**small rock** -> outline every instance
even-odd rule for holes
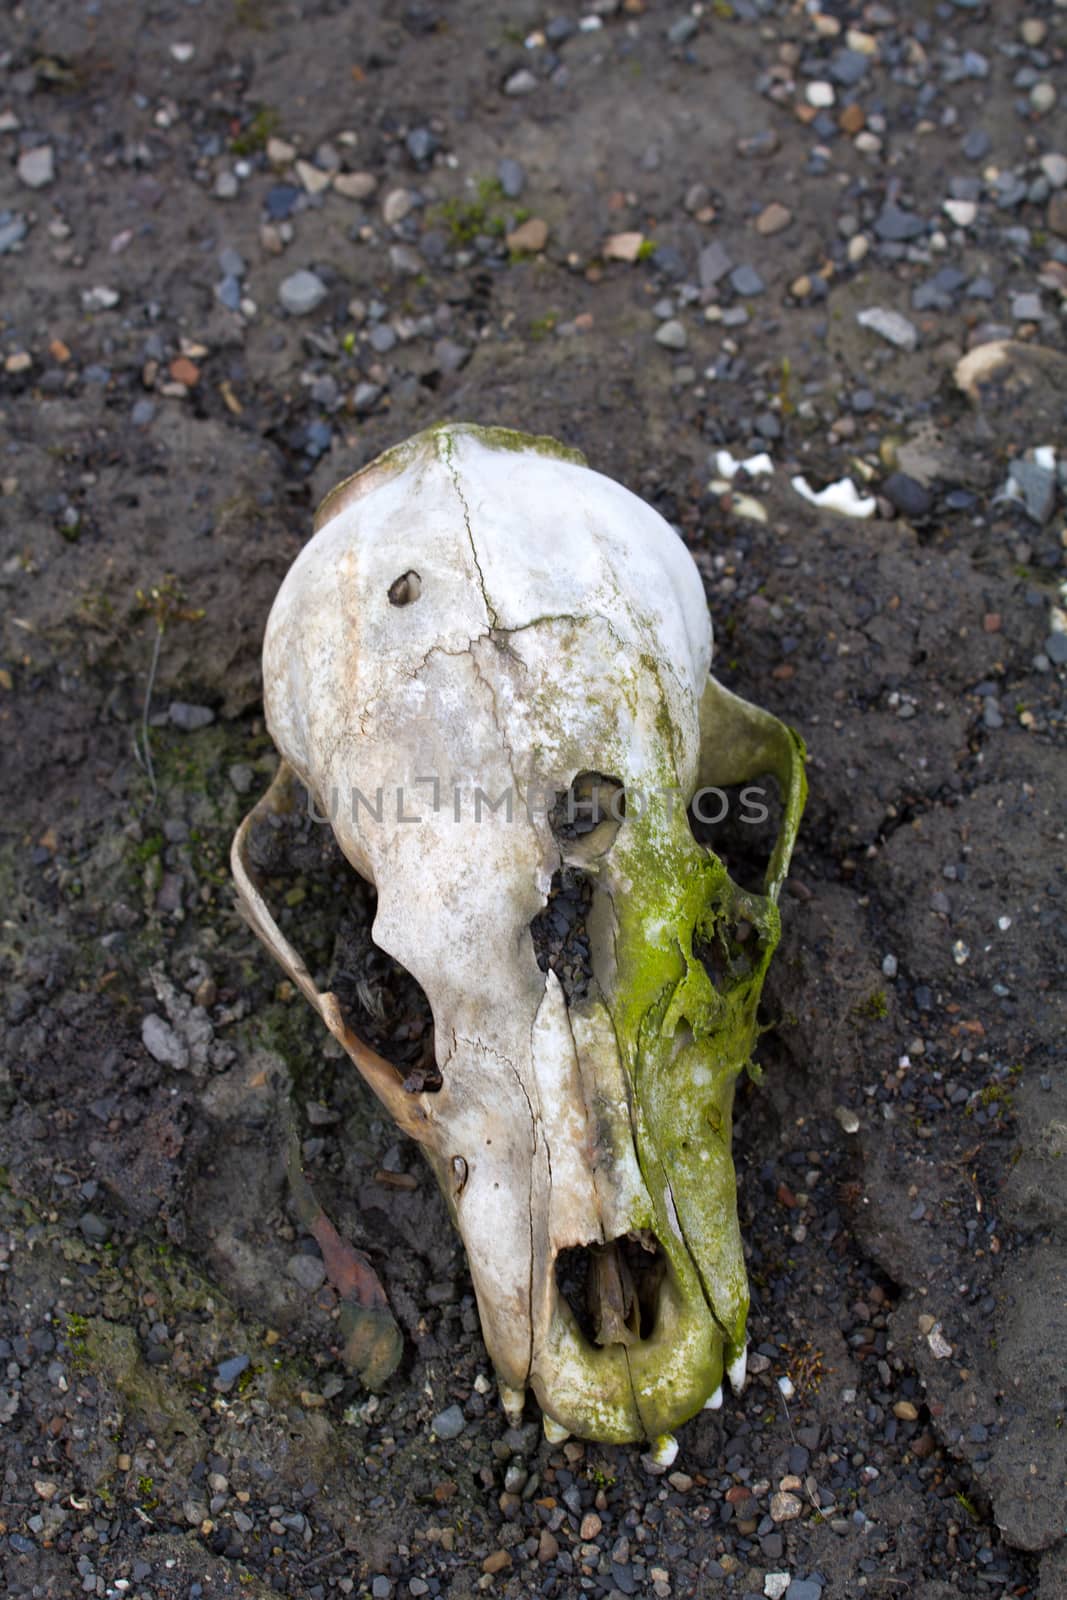
[[[78,1227],[87,1242],[104,1244],[110,1238],[112,1231],[112,1226],[107,1220],[92,1212],[86,1212],[79,1218]]]
[[[932,509],[933,500],[929,491],[915,479],[902,472],[894,472],[885,481],[882,487],[882,492],[895,508],[904,515],[915,519],[927,517]]]
[[[246,1354],[240,1354],[220,1362],[217,1367],[217,1377],[216,1386],[222,1389],[228,1389],[250,1365],[250,1357]]]
[[[1049,230],[1060,237],[1067,238],[1067,190],[1059,190],[1052,195],[1049,202],[1046,215]]]
[[[537,90],[538,86],[538,79],[528,68],[521,68],[510,75],[504,86],[504,93],[509,96],[515,97],[527,95]]]
[[[588,1512],[582,1519],[579,1531],[579,1536],[582,1541],[587,1543],[596,1539],[602,1530],[603,1524],[601,1517],[596,1512]]]
[[[177,1071],[184,1071],[189,1067],[190,1059],[188,1047],[169,1023],[157,1014],[151,1013],[143,1019],[141,1029],[142,1042],[149,1053],[156,1061]]]
[[[497,175],[504,194],[508,199],[518,199],[524,191],[526,180],[525,170],[519,162],[511,158],[504,157],[498,162]]]
[[[857,322],[862,326],[874,332],[889,343],[899,348],[910,352],[916,349],[918,342],[918,333],[913,323],[901,313],[883,307],[871,307],[857,313]]]
[[[429,163],[439,147],[439,140],[429,127],[420,126],[413,129],[408,133],[405,141],[408,152],[413,162],[420,167]]]
[[[1067,186],[1067,155],[1056,153],[1050,153],[1041,157],[1040,163],[1041,169],[1049,185],[1054,189],[1059,189]]]
[[[778,1491],[771,1497],[770,1508],[770,1515],[773,1522],[780,1523],[797,1519],[801,1516],[803,1509],[803,1503],[796,1495],[787,1491]]]
[[[795,1579],[790,1583],[786,1593],[786,1600],[821,1600],[822,1590],[822,1584],[810,1579],[806,1580]]]
[[[687,346],[687,333],[683,323],[673,318],[662,323],[655,333],[655,339],[658,344],[667,349],[677,351],[684,350]]]
[[[765,290],[766,285],[760,275],[752,265],[745,263],[735,268],[730,275],[730,284],[736,294],[743,297],[753,297],[762,294]]]
[[[604,260],[615,260],[632,263],[638,259],[645,240],[644,234],[635,231],[610,235],[606,240],[602,251]]]
[[[239,189],[238,179],[233,172],[227,170],[218,174],[213,187],[213,194],[218,199],[226,201],[234,199],[238,195]]]
[[[978,210],[977,206],[973,201],[949,199],[943,202],[943,209],[953,222],[960,227],[970,227],[976,219]]]
[[[832,84],[825,80],[814,80],[807,85],[805,91],[805,97],[809,105],[817,109],[826,109],[835,105],[836,93]]]
[[[435,1416],[432,1421],[431,1426],[433,1433],[439,1440],[449,1441],[461,1436],[466,1426],[466,1419],[462,1410],[458,1404],[453,1404]]]
[[[211,708],[182,702],[171,702],[168,708],[168,720],[176,727],[185,732],[197,731],[212,724],[215,719],[215,713]],[[186,381],[184,377],[177,381]]]
[[[435,342],[434,353],[435,364],[440,372],[447,374],[454,374],[463,368],[469,360],[472,353],[470,347],[458,343],[448,338],[443,338]]]
[[[310,314],[322,303],[328,292],[326,286],[313,271],[302,268],[282,281],[279,290],[279,301],[289,315],[300,316]]]
[[[918,1409],[911,1401],[901,1400],[893,1404],[893,1413],[899,1420],[914,1421],[918,1418]]]
[[[1031,89],[1029,98],[1031,107],[1037,115],[1044,116],[1053,109],[1057,102],[1057,92],[1052,83],[1044,81],[1037,84]]]
[[[389,227],[397,225],[410,213],[417,203],[417,195],[407,188],[398,188],[390,191],[385,197],[382,206],[383,219]]]
[[[295,171],[306,193],[314,195],[324,192],[331,185],[332,175],[305,160],[297,160],[295,164]]]
[[[361,201],[370,198],[377,189],[378,181],[374,175],[368,172],[356,172],[352,173],[338,173],[333,178],[333,192],[345,198]]]
[[[42,145],[23,152],[19,158],[17,168],[19,179],[25,186],[34,190],[44,188],[53,182],[55,175],[54,153],[51,145]]]
[[[904,242],[918,237],[926,232],[926,225],[922,218],[899,207],[890,201],[883,209],[875,220],[874,227],[879,238],[887,242]]]
[[[1009,482],[1014,485],[1031,520],[1040,525],[1046,522],[1052,515],[1056,497],[1056,476],[1053,468],[1044,466],[1035,461],[1016,459],[1011,462],[1009,472]]]
[[[768,1600],[781,1600],[788,1589],[791,1581],[791,1575],[787,1572],[770,1572],[765,1575],[763,1592]]]
[[[517,253],[537,253],[543,250],[547,242],[549,232],[547,223],[539,218],[529,218],[505,237],[509,251]]]
[[[118,291],[106,286],[96,286],[81,292],[81,301],[83,309],[88,312],[94,312],[112,309],[118,305],[120,297]]]
[[[1040,293],[1024,293],[1013,296],[1011,308],[1013,317],[1016,321],[1040,321],[1042,314],[1042,306]]]
[[[784,204],[775,201],[768,204],[758,216],[755,224],[756,230],[761,236],[770,237],[786,229],[792,221],[792,213]]]
[[[1067,665],[1067,632],[1054,631],[1045,639],[1044,653],[1052,664],[1058,666]]]
[[[286,1269],[290,1277],[300,1287],[309,1293],[313,1293],[321,1287],[327,1277],[324,1262],[317,1256],[297,1252],[288,1259]]]
[[[0,255],[7,253],[25,237],[28,227],[26,220],[22,215],[18,214],[5,213],[0,219]]]

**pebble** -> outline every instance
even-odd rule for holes
[[[688,337],[684,324],[673,318],[662,323],[655,333],[655,339],[657,343],[666,349],[680,351],[687,347]]]
[[[20,155],[17,166],[18,177],[25,187],[36,190],[46,187],[54,181],[55,173],[54,153],[51,145],[42,145],[26,151]]]
[[[304,160],[297,160],[295,164],[295,170],[303,188],[308,194],[315,195],[323,192],[331,185],[332,175],[322,170],[313,164]]]
[[[900,312],[881,307],[871,307],[857,313],[857,322],[898,348],[908,351],[914,351],[918,343],[918,333],[913,323]]]
[[[361,201],[370,198],[375,192],[378,186],[378,179],[372,173],[360,171],[351,173],[337,173],[333,180],[333,192],[345,198]]]
[[[717,241],[713,241],[701,250],[698,260],[698,275],[701,288],[706,291],[715,287],[717,283],[731,271],[733,264],[731,257],[723,245]]]
[[[526,171],[519,162],[506,156],[499,161],[497,169],[498,180],[506,198],[514,200],[522,195],[526,182]]]
[[[766,286],[760,275],[752,265],[746,263],[737,267],[731,272],[729,281],[735,293],[743,297],[753,297],[762,294],[765,290]]]
[[[434,344],[434,360],[439,371],[446,374],[454,374],[465,366],[471,355],[471,348],[448,338],[442,338]],[[357,393],[357,410],[358,408],[358,391]]]
[[[239,183],[235,173],[227,170],[217,175],[212,191],[216,199],[227,201],[237,197],[239,190]]]
[[[386,195],[382,205],[383,219],[388,226],[396,226],[410,213],[417,203],[418,196],[411,190],[404,188],[398,188],[391,191]]]
[[[1052,83],[1046,81],[1036,84],[1029,93],[1030,104],[1035,113],[1040,116],[1044,116],[1054,108],[1057,102],[1057,92]]]
[[[1059,189],[1067,186],[1067,156],[1059,153],[1049,153],[1041,157],[1040,164],[1042,172],[1052,189]]]
[[[521,68],[510,75],[504,84],[504,93],[511,97],[523,96],[536,91],[538,87],[538,79],[529,69]]]
[[[610,235],[605,241],[602,252],[604,260],[616,260],[631,263],[637,260],[646,237],[640,232],[631,231]]]
[[[756,230],[761,236],[768,237],[778,234],[789,226],[792,221],[792,212],[782,203],[775,201],[769,203],[758,216],[755,224]]]
[[[822,1585],[811,1579],[803,1580],[795,1579],[790,1583],[786,1593],[785,1600],[821,1600],[822,1590]]]
[[[788,1590],[791,1580],[791,1575],[787,1572],[770,1572],[765,1575],[763,1591],[768,1600],[781,1600]]]
[[[221,1362],[216,1366],[218,1386],[227,1388],[232,1385],[241,1374],[249,1368],[251,1358],[246,1354],[239,1354]]]
[[[1060,666],[1067,665],[1067,632],[1052,631],[1045,640],[1044,652],[1050,662],[1054,665]]]
[[[86,1212],[79,1218],[78,1227],[86,1241],[92,1243],[106,1243],[112,1234],[112,1226],[107,1220],[92,1212]]]
[[[212,724],[215,719],[215,712],[209,707],[182,702],[171,702],[168,708],[168,719],[172,725],[186,732],[194,732]],[[184,375],[179,381],[186,382]]]
[[[431,1425],[433,1433],[439,1440],[450,1441],[460,1436],[466,1427],[466,1419],[459,1404],[453,1404],[434,1416]]]
[[[929,515],[933,504],[933,498],[929,491],[915,479],[902,472],[893,472],[882,485],[882,492],[894,507],[905,516],[916,518],[923,518]]]
[[[888,202],[875,220],[874,229],[879,238],[887,242],[905,242],[918,237],[926,231],[926,225],[921,217],[898,206],[893,202]]]
[[[1027,514],[1034,523],[1043,524],[1052,516],[1056,497],[1056,471],[1035,461],[1016,459],[1010,463],[1009,480],[1020,496]]]
[[[279,299],[282,306],[290,315],[299,316],[310,314],[322,303],[328,292],[326,286],[315,273],[307,269],[301,269],[282,281],[279,291]]]
[[[943,202],[943,209],[953,222],[960,227],[969,227],[976,221],[978,210],[977,206],[973,201],[949,199]]]
[[[111,309],[118,305],[120,297],[118,291],[106,286],[95,286],[90,289],[81,291],[81,303],[84,310],[88,312],[94,312]]]
[[[321,1287],[327,1277],[324,1262],[317,1256],[298,1252],[289,1257],[286,1267],[287,1273],[295,1283],[309,1293],[313,1293]]]
[[[803,1503],[796,1495],[787,1491],[778,1491],[771,1497],[770,1506],[770,1517],[775,1524],[797,1519],[802,1515]]]
[[[548,239],[549,230],[547,224],[543,219],[531,217],[505,236],[509,251],[517,253],[538,253],[544,249]]]
[[[7,253],[24,238],[28,230],[28,225],[25,217],[17,213],[3,212],[0,216],[0,255]]]
[[[809,105],[818,109],[825,109],[833,106],[836,99],[836,93],[832,84],[824,80],[815,80],[806,85],[805,97]]]

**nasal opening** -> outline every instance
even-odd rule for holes
[[[595,1346],[634,1345],[652,1337],[657,1319],[660,1288],[666,1268],[666,1259],[658,1242],[648,1230],[634,1230],[603,1245],[576,1246],[559,1252],[556,1261],[556,1288],[569,1307],[583,1336]]]

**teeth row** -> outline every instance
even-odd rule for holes
[[[727,1367],[727,1376],[735,1394],[740,1395],[745,1387],[747,1372],[747,1343]]]
[[[551,1444],[560,1444],[571,1438],[568,1430],[558,1423],[546,1413],[543,1413],[543,1429],[546,1440]]]

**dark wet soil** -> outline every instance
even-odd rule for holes
[[[1012,463],[1043,447],[1065,452],[1063,322],[1066,9],[1059,3],[754,3],[682,8],[625,0],[554,18],[530,5],[234,0],[118,6],[38,0],[8,8],[0,48],[0,492],[3,1038],[0,1059],[0,1572],[11,1596],[656,1595],[783,1593],[795,1600],[870,1595],[1063,1597],[1067,1590],[1067,1093],[1064,1076],[1064,484],[1029,474],[1029,508],[1002,495]],[[750,1388],[687,1426],[667,1476],[633,1450],[544,1442],[534,1410],[509,1431],[493,1393],[464,1260],[431,1177],[236,914],[226,859],[232,832],[275,770],[259,704],[258,657],[266,611],[325,491],[380,450],[444,415],[554,434],[648,499],[679,528],[705,575],[722,681],[796,725],[810,749],[811,800],[783,904],[784,935],[767,990],[762,1082],[741,1092],[735,1147],[753,1300]],[[306,1169],[337,1227],[374,1262],[405,1338],[405,1360],[381,1394],[369,1395],[341,1361],[338,1301],[287,1196],[284,1106],[296,1111]],[[323,861],[281,879],[282,914],[314,973],[346,973],[366,1016],[414,1015]],[[1038,352],[966,399],[952,375],[968,348],[1007,336]],[[789,486],[799,472],[817,488],[848,475],[878,503],[867,521],[813,509]],[[714,457],[769,449],[775,476],[725,485]],[[916,347],[891,343],[855,319],[873,306],[907,318]],[[302,269],[324,290],[306,315],[282,309]],[[405,1065],[420,1071],[424,1022]]]

